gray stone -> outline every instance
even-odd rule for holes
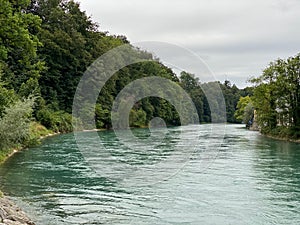
[[[19,207],[6,197],[2,197],[1,199],[0,197],[0,225],[35,225],[35,224]]]

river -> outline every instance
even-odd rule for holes
[[[210,124],[205,125],[170,128],[161,144],[152,149],[144,149],[138,144],[139,151],[133,150],[118,142],[112,131],[103,131],[98,133],[106,149],[111,153],[112,157],[103,157],[99,167],[90,167],[86,155],[79,150],[72,133],[44,139],[42,145],[22,151],[16,154],[0,167],[0,189],[12,197],[40,224],[165,224],[300,224],[300,144],[273,140],[262,136],[258,133],[246,130],[242,125],[227,125],[225,135],[215,131],[223,129],[223,125],[216,125],[212,130]],[[84,132],[87,150],[98,148],[94,139],[88,138],[96,132]],[[137,136],[145,138],[149,136],[149,129],[138,129],[134,131]],[[171,157],[174,153],[183,157],[181,161]],[[178,154],[179,149],[187,154]],[[164,161],[168,167],[163,168]],[[178,135],[183,132],[183,136]],[[101,169],[105,164],[105,169]]]

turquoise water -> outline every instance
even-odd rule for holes
[[[245,130],[242,125],[227,125],[225,136],[220,132],[211,132],[221,130],[223,125],[217,125],[212,130],[210,124],[180,128],[169,128],[165,139],[160,143],[151,142],[153,149],[137,143],[133,149],[119,142],[111,131],[98,132],[104,145],[102,151],[108,151],[112,157],[98,157],[99,166],[95,162],[91,168],[86,161],[87,155],[78,149],[73,134],[62,135],[46,139],[41,146],[23,151],[16,154],[0,167],[0,189],[15,199],[40,224],[234,224],[300,224],[300,144],[277,141],[263,137],[258,133]],[[98,148],[97,139],[91,138],[95,133],[83,133],[86,149],[94,150]],[[147,139],[150,134],[148,128],[133,131],[140,139]]]

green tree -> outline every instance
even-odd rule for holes
[[[211,118],[210,114],[209,105],[204,94],[200,83],[198,78],[197,78],[192,74],[183,71],[180,75],[180,84],[184,90],[188,93],[192,99],[195,106],[196,107],[200,123],[201,122],[210,122]]]
[[[2,72],[0,68],[0,118],[2,117],[5,110],[8,106],[15,102],[18,98],[18,97],[13,89],[10,89],[6,88],[6,83],[2,81]]]
[[[234,114],[236,110],[237,104],[241,95],[240,91],[236,86],[235,84],[231,85],[230,81],[226,80],[225,80],[224,84],[222,84],[220,85],[224,96],[226,107],[226,112],[227,122],[234,123],[238,122],[235,118]]]
[[[276,102],[278,98],[277,80],[278,76],[276,69],[276,64],[271,62],[269,66],[265,69],[260,77],[256,79],[252,79],[252,82],[257,84],[254,90],[253,100],[254,106],[257,112],[257,116],[258,122],[261,128],[263,133],[267,133],[275,129],[277,125],[277,121]]]
[[[268,133],[279,134],[286,130],[290,131],[283,134],[296,138],[300,137],[300,56],[299,54],[294,57],[291,57],[286,60],[279,59],[269,64],[269,66],[264,70],[262,75],[256,79],[252,79],[252,82],[256,84],[253,97],[254,105],[257,111],[257,115],[259,123],[262,128],[262,132]]]
[[[248,125],[251,120],[252,122],[254,115],[254,107],[251,98],[248,96],[244,97],[240,97],[239,101],[237,105],[237,109],[234,115],[237,120],[244,123],[244,124]]]
[[[146,125],[146,112],[141,109],[137,110],[133,109],[130,112],[129,121],[130,127],[142,127]]]
[[[37,50],[41,45],[41,43],[38,39],[36,34],[40,28],[41,20],[39,17],[30,13],[26,13],[26,9],[30,2],[29,0],[10,1],[8,0],[0,0],[0,62],[2,62],[5,67],[3,72],[5,79],[9,85],[17,90],[20,86],[30,78],[38,79],[40,77],[40,73],[44,68],[44,64],[38,59]]]
[[[39,49],[39,56],[45,60],[47,68],[40,80],[42,96],[46,99],[47,103],[53,102],[57,102],[60,109],[70,112],[75,92],[79,81],[83,74],[91,63],[105,52],[115,47],[128,42],[125,37],[119,36],[110,36],[105,32],[99,32],[98,27],[85,12],[80,9],[79,3],[71,0],[36,0],[31,2],[31,6],[27,10],[32,13],[41,17],[42,21],[41,29],[37,36],[45,46]]]

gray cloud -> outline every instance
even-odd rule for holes
[[[208,0],[189,0],[185,1],[179,0],[155,0],[151,1],[131,0],[112,0],[108,1],[100,0],[80,0],[82,8],[98,22],[101,30],[106,30],[113,34],[122,34],[127,36],[131,42],[150,41],[162,41],[176,44],[192,50],[202,57],[221,81],[227,78],[241,87],[246,85],[245,81],[251,76],[258,76],[262,70],[269,62],[278,58],[284,58],[297,54],[300,46],[300,2],[296,0]]]

